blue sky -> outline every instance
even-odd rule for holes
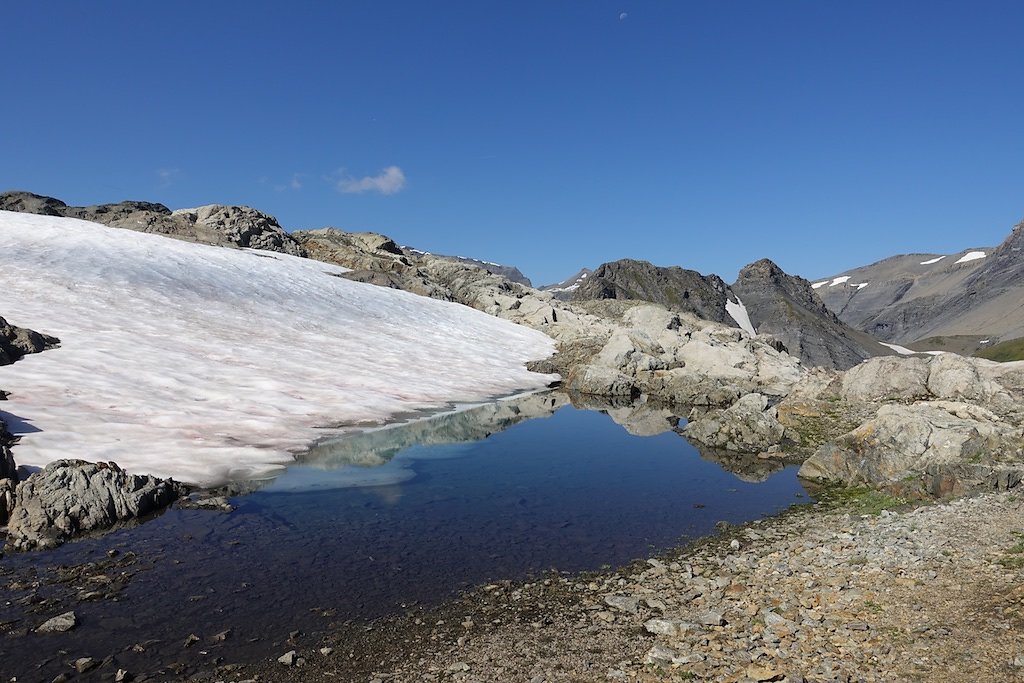
[[[0,189],[25,189],[80,205],[142,198],[177,208],[215,202],[251,205],[274,215],[289,229],[325,227],[382,232],[417,248],[515,264],[538,284],[559,280],[580,268],[627,256],[719,274],[731,282],[742,265],[767,255],[790,272],[813,279],[900,252],[950,252],[998,243],[1024,215],[1024,55],[1024,2],[665,1],[425,2],[97,2],[8,2],[0,50],[5,85],[0,104]]]

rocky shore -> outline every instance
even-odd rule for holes
[[[431,681],[548,683],[576,681],[726,681],[730,682],[933,681],[1024,681],[1024,589],[1020,588],[1024,561],[1024,498],[1010,493],[985,494],[939,504],[907,507],[899,500],[861,491],[838,502],[816,505],[726,531],[720,536],[617,571],[588,576],[549,576],[524,584],[501,583],[485,586],[440,610],[417,612],[329,636],[321,642],[301,644],[280,660],[241,670],[226,680],[344,680],[386,683]]]

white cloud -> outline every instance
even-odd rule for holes
[[[402,170],[396,166],[389,166],[381,171],[378,175],[359,178],[354,178],[350,176],[346,176],[336,181],[336,188],[339,192],[360,194],[367,192],[377,192],[387,195],[397,193],[405,187],[406,179]]]
[[[158,188],[166,188],[171,186],[174,180],[180,173],[179,169],[173,168],[162,168],[157,170],[157,174],[159,181]]]
[[[296,191],[302,189],[303,185],[302,178],[304,174],[294,173],[291,179],[288,183],[282,184],[274,185],[274,190],[277,192],[282,192],[288,190],[294,190]]]
[[[624,20],[628,17],[628,13],[626,12],[621,12],[618,17],[620,21]]]

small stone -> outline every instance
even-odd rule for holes
[[[188,636],[183,643],[183,647],[188,648],[197,643],[200,639],[197,635],[193,633]]]
[[[232,633],[232,629],[227,629],[223,631],[216,634],[212,637],[213,642],[223,642],[227,640],[231,637]]]
[[[278,658],[277,661],[287,666],[291,667],[296,665],[298,659],[297,650],[290,650],[283,655]]]
[[[45,633],[66,632],[74,628],[77,624],[77,619],[74,611],[70,611],[54,617],[42,623],[36,630],[41,633]]]
[[[334,652],[333,648],[329,647],[322,647],[324,648],[320,648],[319,652],[324,656],[329,656]]]
[[[747,677],[755,681],[761,682],[778,681],[784,678],[784,674],[771,668],[755,665],[750,665],[745,672]]]
[[[115,683],[124,683],[130,681],[132,678],[131,674],[127,671],[123,669],[118,669],[115,675],[114,679]]]
[[[866,631],[870,628],[867,623],[859,622],[855,622],[847,625],[850,630],[859,631]]]
[[[718,626],[722,626],[727,623],[722,613],[718,611],[710,611],[698,617],[698,623],[705,625]]]
[[[735,551],[739,550],[741,546],[740,542],[736,539],[732,539],[730,543],[730,548]]]
[[[71,676],[67,673],[61,673],[52,679],[51,683],[67,683],[67,681],[71,680]]]
[[[688,624],[675,620],[652,618],[644,623],[644,627],[648,632],[656,635],[677,636],[685,633],[688,629]]]
[[[639,601],[638,597],[613,595],[605,597],[604,602],[611,607],[632,614],[637,614],[638,610]]]
[[[470,666],[466,663],[461,661],[455,663],[448,667],[448,672],[465,672],[470,670]]]
[[[78,673],[84,673],[96,668],[99,664],[96,660],[90,657],[82,657],[74,661],[74,667]]]

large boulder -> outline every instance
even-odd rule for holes
[[[161,509],[177,498],[179,492],[176,483],[145,476],[127,474],[114,463],[93,463],[77,460],[57,460],[18,484],[8,530],[8,545],[19,550],[43,549],[54,547],[77,535],[110,528],[117,524]]]
[[[711,411],[688,423],[684,429],[684,433],[688,439],[696,440],[710,447],[745,453],[761,453],[782,442],[785,430],[782,424],[778,421],[775,408],[769,406],[768,397],[758,393],[751,393],[742,397],[727,409]]]
[[[869,359],[845,372],[842,377],[840,394],[842,398],[852,401],[916,400],[928,398],[929,359],[893,356]]]
[[[940,401],[908,405],[893,403],[881,406],[876,416],[833,442],[824,445],[804,463],[799,472],[800,476],[813,481],[900,488],[936,494],[959,492],[980,488],[1008,488],[1018,485],[1024,473],[1024,432],[1021,428],[1001,421],[993,414],[975,405],[959,402]]]

